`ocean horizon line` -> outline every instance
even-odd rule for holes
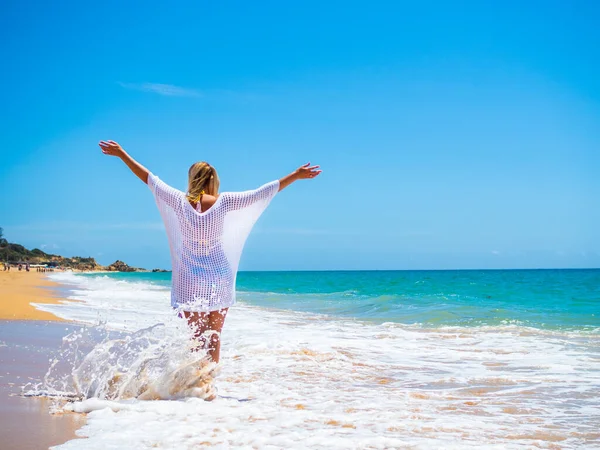
[[[238,273],[310,273],[333,272],[482,272],[487,271],[491,272],[504,271],[571,271],[589,271],[600,270],[600,267],[571,267],[567,268],[563,267],[545,268],[470,268],[448,269],[297,269],[253,270],[239,270]],[[90,274],[99,273],[158,273],[151,270],[137,271],[129,272],[94,270],[81,272]],[[171,273],[172,269],[162,269],[159,273]]]
[[[448,272],[471,271],[542,271],[565,270],[600,270],[600,267],[576,267],[567,268],[558,267],[554,268],[471,268],[449,269],[315,269],[292,269],[288,270],[284,269],[280,270],[239,270],[239,273],[271,273],[284,272],[288,273],[301,272]],[[172,270],[167,270],[167,272],[172,272]]]

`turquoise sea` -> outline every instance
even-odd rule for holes
[[[390,322],[421,325],[429,327],[456,326],[467,327],[491,325],[520,325],[546,329],[579,330],[600,330],[600,269],[558,270],[468,270],[446,271],[340,271],[240,272],[237,281],[238,301],[262,307],[324,314],[379,323]],[[171,272],[163,273],[107,273],[107,277],[117,280],[145,282],[165,287],[170,286]]]

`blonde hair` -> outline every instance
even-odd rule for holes
[[[206,194],[216,196],[219,188],[219,179],[216,170],[211,165],[206,162],[197,162],[190,167],[188,174],[188,188],[187,199],[192,202],[199,203],[202,195]]]

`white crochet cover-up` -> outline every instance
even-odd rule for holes
[[[171,302],[173,308],[184,311],[210,312],[230,307],[235,303],[235,286],[238,267],[244,244],[253,226],[279,190],[279,181],[275,180],[254,190],[242,192],[222,192],[211,208],[204,212],[194,209],[187,199],[185,193],[169,186],[151,173],[148,178],[148,185],[153,193],[165,226],[169,241],[172,265],[172,279]]]

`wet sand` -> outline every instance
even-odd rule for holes
[[[57,295],[57,290],[51,288],[56,288],[60,285],[49,280],[45,273],[19,271],[12,267],[11,272],[5,271],[0,271],[0,320],[32,320],[55,321],[64,321],[50,313],[38,310],[30,303],[58,303],[60,299]]]
[[[41,381],[49,366],[48,361],[60,347],[62,339],[74,327],[63,324],[41,321],[0,321],[0,435],[2,439],[0,446],[3,450],[32,449],[46,449],[51,446],[60,444],[77,437],[75,431],[85,424],[85,416],[77,414],[49,414],[55,400],[46,398],[22,397],[22,387],[29,383],[35,384]],[[26,390],[34,387],[30,386]]]

